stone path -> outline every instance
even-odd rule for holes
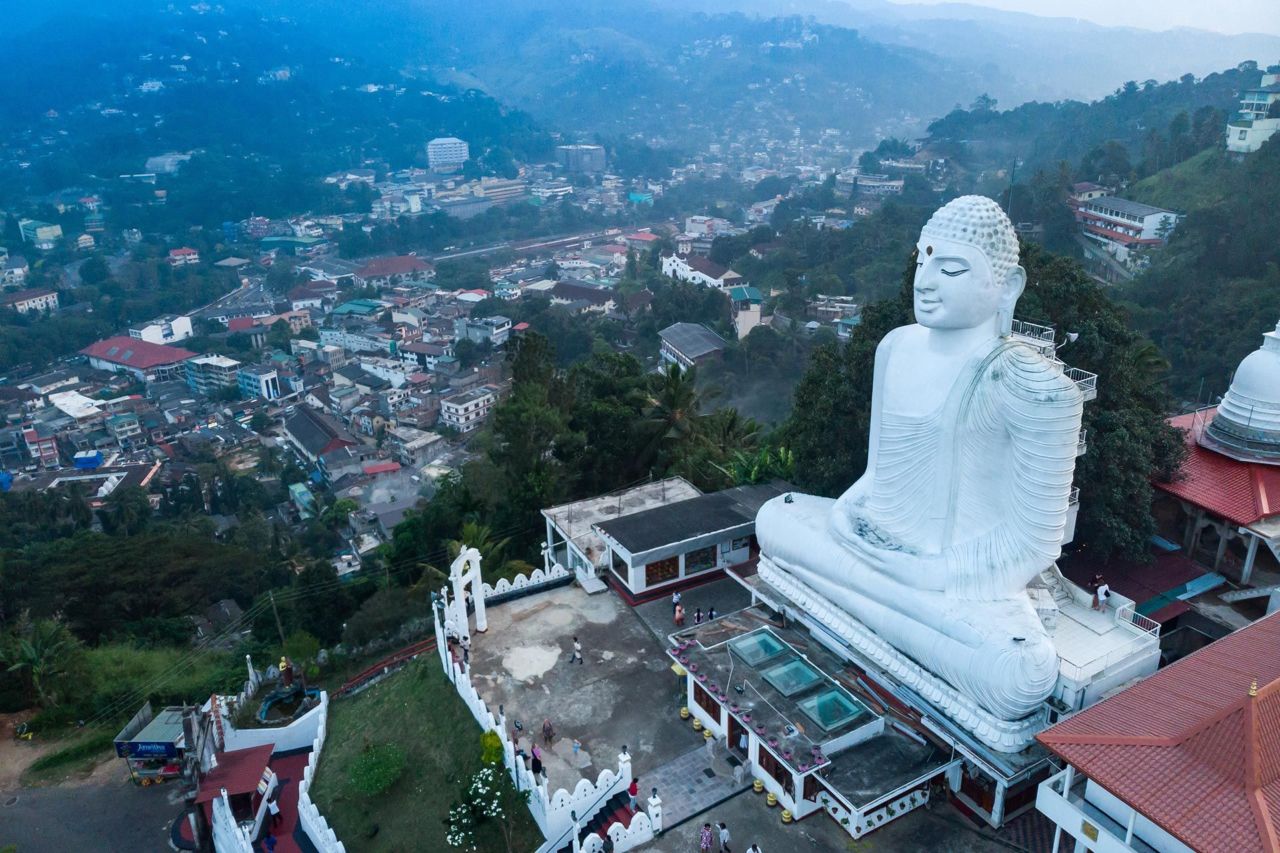
[[[750,788],[750,776],[744,774],[742,783],[735,783],[732,770],[722,746],[717,746],[715,757],[709,761],[706,747],[699,747],[651,771],[639,780],[641,801],[647,798],[652,788],[656,787],[663,804],[663,832]]]

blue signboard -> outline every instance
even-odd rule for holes
[[[171,742],[150,742],[116,741],[115,745],[118,757],[143,758],[173,758],[178,756],[178,746]]]

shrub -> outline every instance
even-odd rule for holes
[[[503,745],[500,737],[496,731],[491,730],[484,732],[481,736],[481,759],[483,763],[491,765],[501,763],[504,757],[503,750]]]
[[[349,771],[348,779],[350,787],[360,794],[367,796],[375,796],[389,789],[404,771],[406,764],[406,756],[401,748],[392,744],[368,745],[363,752],[353,763]]]

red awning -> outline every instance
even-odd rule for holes
[[[263,771],[268,767],[274,747],[269,744],[261,746],[221,753],[217,755],[218,766],[204,776],[196,799],[197,803],[209,802],[218,797],[223,788],[232,796],[255,792]]]

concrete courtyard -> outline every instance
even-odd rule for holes
[[[969,823],[946,802],[912,812],[857,842],[826,816],[816,815],[800,823],[782,825],[778,808],[767,808],[764,798],[737,784],[722,748],[708,758],[704,741],[678,713],[685,700],[683,679],[675,675],[665,654],[664,636],[671,627],[669,599],[631,607],[610,591],[590,596],[572,585],[489,608],[487,633],[472,638],[471,658],[473,682],[491,708],[504,707],[509,725],[522,722],[521,745],[540,738],[543,719],[551,719],[557,735],[550,749],[543,749],[550,787],[571,789],[581,777],[594,779],[603,768],[614,768],[620,747],[626,744],[643,794],[657,786],[669,819],[662,835],[643,849],[663,853],[697,852],[697,833],[703,822],[727,822],[734,839],[734,852],[757,842],[765,853],[788,853],[795,850],[842,851],[846,850],[941,851],[963,853],[1035,849],[1001,840]],[[722,580],[685,593],[686,607],[713,604],[721,614],[750,604],[749,597],[733,580]],[[575,634],[582,644],[585,664],[570,664]],[[574,755],[573,739],[581,741],[581,750]]]

